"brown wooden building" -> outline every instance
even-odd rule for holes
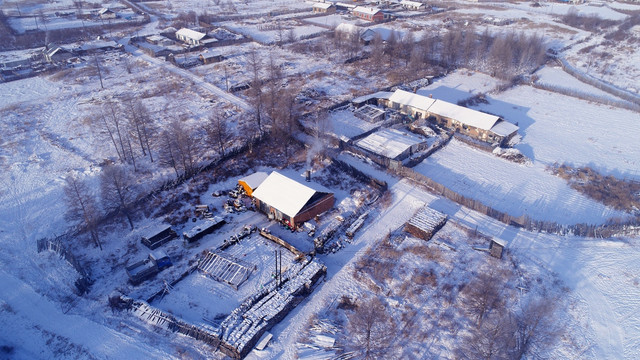
[[[296,227],[333,207],[335,201],[334,194],[327,189],[317,184],[310,182],[299,182],[286,176],[274,171],[266,178],[252,194],[258,209],[268,215],[270,218],[287,223],[292,227]]]

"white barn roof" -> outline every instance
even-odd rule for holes
[[[433,105],[436,100],[431,98],[398,89],[393,94],[389,99],[391,102],[409,106],[425,111],[427,111]]]
[[[425,6],[425,4],[420,2],[407,0],[402,0],[401,3],[401,5],[418,8],[424,6]]]
[[[357,12],[363,14],[374,15],[380,12],[381,11],[380,9],[367,7],[361,6],[359,6],[355,8],[354,7],[353,12]]]
[[[393,160],[411,147],[425,142],[426,140],[416,135],[394,129],[382,129],[356,142],[356,145],[373,153],[384,156]]]
[[[253,197],[277,209],[286,215],[292,217],[296,216],[313,196],[317,192],[331,193],[329,190],[317,184],[311,183],[302,183],[274,171],[263,181],[255,192],[253,192]]]
[[[331,3],[316,3],[312,6],[315,8],[322,9],[326,10],[332,7],[334,5]]]
[[[200,32],[185,28],[182,28],[176,32],[176,36],[180,35],[190,39],[197,40],[201,40],[206,34]]]
[[[464,124],[485,130],[490,130],[501,119],[497,116],[488,114],[444,101],[440,100],[436,100],[428,109],[429,113],[432,114],[437,115],[455,120]]]
[[[238,180],[239,181],[245,182],[251,189],[255,189],[259,187],[262,182],[269,176],[266,172],[257,172],[250,175],[244,177]]]

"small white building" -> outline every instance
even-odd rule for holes
[[[185,28],[181,28],[180,30],[176,31],[175,35],[177,39],[191,45],[200,45],[202,40],[207,34],[203,33],[189,29]]]
[[[406,9],[413,10],[423,10],[426,8],[426,4],[420,2],[407,0],[403,0],[399,3]]]

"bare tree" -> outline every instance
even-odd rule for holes
[[[387,351],[395,332],[395,324],[384,305],[376,296],[368,299],[364,299],[352,313],[348,314],[349,341],[351,346],[360,353],[363,359],[375,359],[382,358]]]
[[[104,209],[108,211],[117,211],[125,216],[132,230],[134,227],[132,216],[133,212],[133,205],[136,199],[135,184],[135,180],[128,169],[122,165],[109,165],[104,167],[101,176],[101,197]]]
[[[125,101],[129,111],[128,113],[129,125],[131,131],[138,142],[143,156],[149,156],[151,162],[154,161],[151,148],[151,138],[154,133],[153,124],[148,110],[140,100],[135,99],[135,101],[132,96]]]
[[[260,72],[262,68],[262,62],[255,49],[251,49],[248,54],[247,61],[252,76],[251,83],[251,87],[249,91],[250,101],[253,106],[253,109],[258,133],[260,136],[263,132],[262,125],[262,115],[264,104],[264,96],[262,86],[262,82],[260,79]]]
[[[371,42],[371,60],[374,69],[378,69],[378,67],[382,64],[384,55],[384,42],[381,35],[377,32],[376,32]]]
[[[278,111],[276,113],[274,119],[274,130],[276,133],[276,137],[282,140],[281,143],[284,147],[286,157],[289,157],[289,149],[291,145],[298,127],[297,118],[296,120],[297,114],[294,89],[290,86],[282,90],[278,99],[277,106]]]
[[[487,317],[480,326],[471,330],[471,333],[463,338],[457,352],[458,357],[463,359],[506,360],[510,359],[510,352],[513,347],[514,324],[513,318],[509,312],[505,311],[506,312],[494,313]]]
[[[214,114],[210,116],[207,123],[204,128],[208,141],[212,144],[216,144],[219,150],[219,155],[224,157],[227,140],[228,142],[232,134],[228,130],[226,121],[223,117],[219,112],[215,112]]]
[[[544,298],[540,297],[531,299],[515,314],[514,319],[515,330],[514,343],[511,359],[535,358],[541,358],[544,350],[549,348],[554,345],[562,333],[562,328],[555,317],[555,314],[557,309],[558,299],[551,297]]]
[[[67,205],[67,210],[64,217],[69,221],[81,221],[89,233],[91,238],[95,245],[102,249],[101,243],[98,230],[98,220],[99,216],[96,198],[92,195],[86,183],[74,174],[68,174],[65,180],[66,183],[64,188],[65,198]]]
[[[169,123],[161,138],[160,157],[163,164],[171,166],[176,171],[176,176],[180,176],[180,170],[185,175],[193,173],[195,169],[196,161],[196,147],[194,138],[192,133],[184,124],[182,120],[176,119]]]
[[[469,313],[475,316],[477,324],[481,324],[484,317],[489,311],[502,305],[503,301],[501,295],[502,274],[495,271],[490,273],[484,272],[480,272],[477,277],[464,287],[462,293],[464,297],[466,308]]]

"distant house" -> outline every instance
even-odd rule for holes
[[[516,135],[519,127],[506,121],[497,116],[485,113],[440,100],[436,100],[429,109],[429,118],[443,126],[479,140],[498,143],[503,145]]]
[[[115,19],[116,17],[116,13],[113,11],[107,8],[101,8],[98,13],[98,17],[101,19]]]
[[[437,100],[424,96],[401,90],[397,90],[389,99],[389,106],[399,111],[416,119],[428,119],[444,127],[479,140],[503,145],[516,135],[519,127],[506,121],[497,116],[485,113],[454,104],[441,100]]]
[[[383,12],[379,9],[370,7],[358,6],[352,10],[352,14],[357,17],[368,21],[375,22],[379,22],[384,20],[384,16]]]
[[[212,53],[206,52],[208,53],[203,53],[199,55],[199,57],[200,61],[204,64],[208,64],[220,62],[224,60],[224,56],[221,55],[217,53]]]
[[[122,50],[123,46],[112,40],[95,40],[93,41],[86,42],[74,49],[74,53],[75,52],[80,55],[92,54],[93,53],[111,51],[118,50]]]
[[[395,129],[381,129],[354,143],[356,146],[369,152],[387,159],[397,161],[401,161],[407,158],[413,154],[426,148],[427,144],[426,139],[417,135]]]
[[[426,8],[426,4],[420,2],[407,0],[403,0],[399,3],[406,9],[411,10],[422,10]]]
[[[368,28],[360,34],[360,40],[366,45],[372,42],[376,36],[379,36],[382,41],[387,42],[394,35],[398,41],[403,35],[404,33],[398,32],[394,29],[390,29],[379,27],[374,28]]]
[[[146,37],[145,40],[149,43],[154,45],[165,46],[173,45],[174,41],[161,35],[155,34],[156,35],[151,35]]]
[[[253,193],[268,176],[267,172],[257,172],[242,178],[238,180],[238,184],[243,187],[244,190],[248,196],[252,196]]]
[[[75,55],[68,50],[56,45],[49,45],[44,52],[44,57],[47,62],[52,63],[64,63]]]
[[[336,12],[336,7],[334,4],[330,3],[315,3],[313,6],[313,13],[318,13],[331,14]]]
[[[201,41],[207,34],[185,28],[182,28],[174,33],[177,39],[191,45],[201,45]]]
[[[252,194],[258,209],[266,214],[271,218],[276,220],[285,222],[294,228],[322,213],[332,208],[335,201],[334,194],[327,189],[318,184],[310,182],[301,183],[275,171],[268,176]]]

